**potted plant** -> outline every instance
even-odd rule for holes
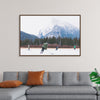
[[[92,83],[93,81],[96,85],[97,91],[100,91],[99,84],[100,86],[100,75],[97,70],[96,68],[93,70],[96,70],[90,73],[90,79]]]

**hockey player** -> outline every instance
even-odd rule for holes
[[[74,45],[74,51],[76,49],[76,45]]]
[[[28,45],[28,50],[30,50],[30,45]]]
[[[41,55],[44,51],[45,49],[46,51],[48,47],[48,43],[46,42],[47,43],[43,43],[41,51]]]

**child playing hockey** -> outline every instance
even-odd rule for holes
[[[74,51],[76,49],[76,45],[74,45]]]
[[[43,43],[42,48],[40,53],[42,54],[44,51],[45,50],[48,48],[48,43],[46,42],[47,43]]]

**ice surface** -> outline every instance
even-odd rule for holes
[[[21,56],[22,55],[80,55],[80,49],[75,49],[75,51],[72,47],[71,49],[66,48],[68,49],[64,48],[60,49],[57,50],[53,48],[48,49],[50,48],[46,49],[48,50],[43,50],[45,51],[41,54],[41,48],[32,48],[29,50],[26,48],[21,48],[20,51]]]

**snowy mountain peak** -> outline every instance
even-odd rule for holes
[[[43,34],[41,33],[39,33],[38,36],[40,38],[44,38]]]
[[[38,34],[39,38],[53,37],[57,37],[56,38],[60,37],[65,38],[65,37],[70,38],[77,38],[75,37],[79,38],[80,34],[80,33],[79,29],[69,24],[67,25],[62,26],[56,25],[54,25],[50,30],[49,28],[49,32],[48,30],[47,32],[48,28],[43,32],[42,32]]]

